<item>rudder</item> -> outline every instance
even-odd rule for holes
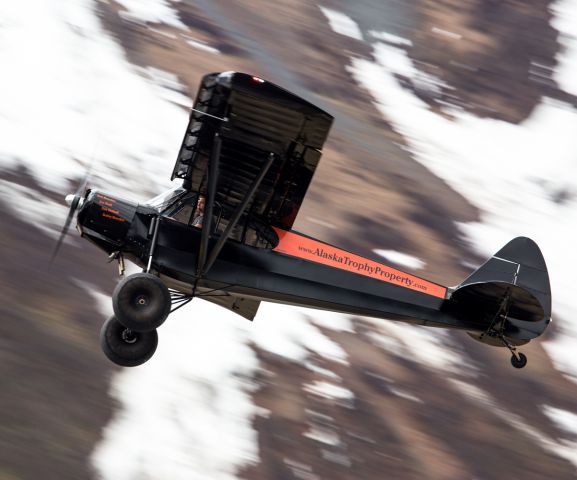
[[[523,343],[542,334],[550,321],[551,311],[551,295],[548,271],[542,253],[535,242],[525,237],[517,237],[508,243],[452,291],[450,299],[459,316],[481,324],[489,324],[496,315],[501,315],[503,323],[503,334],[518,343]]]

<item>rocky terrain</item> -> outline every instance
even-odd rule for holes
[[[0,479],[156,478],[249,479],[424,479],[577,478],[576,414],[577,384],[556,365],[540,340],[525,347],[530,364],[521,372],[510,368],[507,352],[475,343],[462,333],[432,331],[362,318],[331,317],[310,312],[261,311],[253,324],[230,327],[228,320],[204,317],[200,304],[189,305],[190,343],[171,344],[181,352],[177,358],[161,351],[156,365],[121,373],[100,354],[97,334],[107,311],[101,297],[110,294],[116,282],[116,266],[73,234],[52,270],[46,268],[64,210],[54,206],[66,192],[74,190],[81,171],[75,137],[66,153],[77,169],[61,174],[60,188],[37,173],[50,165],[30,166],[28,146],[21,152],[0,139],[0,313]],[[114,43],[129,67],[152,83],[162,81],[162,94],[182,123],[170,144],[139,147],[139,131],[126,144],[118,161],[107,153],[117,134],[105,125],[119,123],[132,104],[117,100],[118,111],[102,112],[100,187],[117,173],[116,183],[146,198],[167,181],[186,121],[187,97],[193,97],[200,78],[209,71],[239,70],[256,74],[305,97],[335,115],[336,121],[297,224],[296,229],[377,260],[376,249],[394,250],[419,259],[424,266],[412,272],[436,282],[454,286],[484,259],[460,226],[484,221],[486,213],[449,181],[417,159],[411,140],[376,104],[374,96],[355,76],[354,61],[375,61],[379,41],[394,48],[418,65],[419,77],[400,69],[393,78],[432,112],[451,121],[460,111],[484,119],[523,124],[546,96],[569,110],[577,108],[577,99],[554,81],[553,74],[562,45],[552,22],[552,1],[430,1],[326,0],[320,4],[291,0],[203,0],[149,3],[153,8],[140,10],[130,2],[110,0],[82,3],[89,22],[63,9],[67,27],[79,37],[94,35],[92,21],[99,25],[96,41]],[[234,436],[244,436],[224,423],[239,414],[220,405],[240,393],[249,408],[250,453],[236,455]],[[152,173],[137,179],[130,159],[140,154],[158,159]],[[151,128],[165,129],[166,112],[142,106]],[[546,332],[547,342],[564,335],[561,325],[572,320],[561,316]],[[202,352],[203,329],[223,338],[208,352]],[[113,95],[114,82],[106,83],[102,72],[100,97]],[[191,381],[187,388],[159,379],[163,376]],[[223,361],[226,382],[209,373]],[[575,192],[564,189],[559,200],[570,202]],[[76,106],[85,116],[91,115],[93,104]],[[54,75],[49,65],[39,72],[40,79]],[[168,424],[178,426],[179,436],[170,438]],[[0,37],[13,26],[0,20]],[[276,349],[276,337],[294,346]],[[81,54],[74,60],[86,68]],[[214,423],[201,430],[207,418]]]

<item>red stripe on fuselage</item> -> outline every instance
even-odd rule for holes
[[[440,298],[445,298],[447,288],[385,265],[349,252],[342,250],[328,244],[291,232],[276,228],[275,230],[279,237],[279,242],[273,251],[358,274],[396,285]]]

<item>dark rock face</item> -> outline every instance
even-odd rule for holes
[[[10,479],[60,478],[65,479],[90,478],[92,471],[88,459],[110,415],[110,407],[107,394],[111,367],[102,357],[98,348],[98,334],[101,320],[93,299],[74,282],[83,277],[106,292],[112,287],[113,271],[93,249],[84,251],[68,244],[49,272],[48,261],[56,242],[35,226],[25,222],[12,213],[12,205],[2,205],[0,212],[0,319],[0,384],[0,477]],[[2,172],[0,178],[41,191],[41,187],[23,171],[18,174]]]
[[[550,1],[521,2],[511,1],[483,1],[479,0],[435,2],[424,0],[420,3],[418,28],[413,31],[414,50],[410,53],[414,59],[422,63],[425,70],[442,78],[456,90],[447,93],[453,97],[451,101],[480,116],[486,116],[516,123],[526,118],[544,94],[555,90],[555,85],[550,76],[556,63],[554,55],[558,52],[557,31],[551,27]]]

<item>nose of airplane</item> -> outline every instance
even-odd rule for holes
[[[83,203],[84,199],[78,195],[74,194],[70,194],[66,195],[65,200],[66,204],[71,207],[71,210],[76,210],[81,208]]]
[[[91,190],[83,197],[79,198],[78,211],[78,226],[83,234],[93,238],[97,238],[99,242],[107,242],[106,244],[116,245],[116,249],[125,242],[126,236],[134,218],[138,204],[134,202],[118,198],[114,195],[96,190]],[[77,199],[72,199],[71,209],[74,208],[74,203]]]

